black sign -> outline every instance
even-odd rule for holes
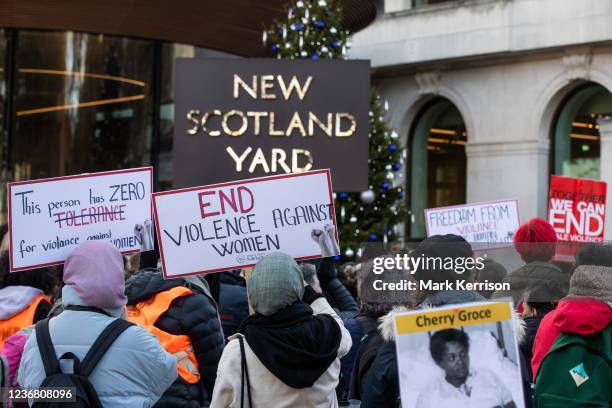
[[[230,59],[178,59],[176,66],[176,100],[173,157],[174,163],[174,187],[202,185],[269,175],[330,168],[334,189],[338,191],[362,191],[368,189],[368,122],[370,79],[369,61],[321,60]]]

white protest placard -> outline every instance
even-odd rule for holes
[[[481,242],[487,243],[512,244],[514,235],[520,224],[517,199],[512,200],[503,200],[425,209],[425,217],[427,236],[437,235],[454,234],[462,236],[469,243]]]
[[[267,254],[278,251],[287,253],[297,260],[334,256],[339,254],[330,172],[326,169],[302,173],[281,175],[154,193],[153,198],[154,215],[164,274],[166,278],[227,270],[252,266]]]
[[[8,183],[8,197],[11,271],[16,271],[61,264],[78,244],[88,240],[108,240],[124,253],[152,249],[151,201],[152,183],[152,167],[141,168],[61,177],[28,181]]]
[[[425,310],[394,313],[393,317],[402,408],[501,407],[524,408],[524,398],[520,368],[520,360],[513,316],[513,305],[510,301],[461,304]]]

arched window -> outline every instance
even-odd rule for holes
[[[574,177],[596,179],[600,179],[600,140],[598,118],[612,115],[612,94],[599,84],[589,83],[582,86],[569,95],[559,109],[552,136],[553,140],[552,174]]]
[[[436,98],[424,107],[413,127],[411,136],[410,155],[411,159],[410,172],[410,201],[411,205],[410,234],[411,238],[422,238],[426,236],[424,216],[424,209],[465,203],[466,197],[466,171],[467,163],[465,149],[467,134],[463,118],[455,105],[445,98]]]

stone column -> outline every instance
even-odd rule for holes
[[[607,203],[604,237],[605,241],[612,241],[612,157],[612,118],[608,118],[604,119],[598,119],[598,123],[600,126],[600,180],[607,182]]]
[[[468,161],[467,184],[467,202],[475,202],[505,199],[518,199],[520,217],[522,223],[534,217],[541,217],[546,218],[546,202],[548,187],[548,163],[549,145],[548,141],[522,141],[468,142],[466,146],[466,152]]]

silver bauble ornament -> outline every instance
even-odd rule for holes
[[[374,191],[370,190],[367,190],[360,193],[360,199],[362,203],[367,204],[371,204],[375,199],[375,195]]]

